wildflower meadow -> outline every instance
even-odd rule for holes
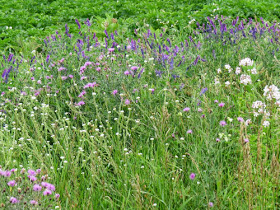
[[[148,25],[134,29],[128,34],[116,25],[118,20],[112,17],[99,20],[104,29],[96,30],[92,19],[77,19],[43,38],[40,45],[24,45],[21,51],[6,50],[1,54],[0,103],[0,209],[190,209],[280,209],[280,166],[279,162],[280,122],[280,53],[279,48],[280,28],[277,22],[267,21],[260,17],[244,18],[216,15],[207,17],[201,22],[193,21],[186,25],[186,30],[174,30],[170,27],[152,28]]]

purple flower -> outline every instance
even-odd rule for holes
[[[209,202],[208,205],[209,207],[213,207],[214,206],[213,202]]]
[[[125,75],[129,75],[131,73],[129,71],[125,71],[124,73]]]
[[[61,67],[57,70],[60,71],[66,70],[66,68],[62,67]]]
[[[225,105],[225,103],[221,102],[221,104],[220,102],[218,106],[220,107],[224,107]]]
[[[132,65],[131,70],[136,70],[140,67],[134,66],[133,66]]]
[[[16,197],[11,197],[10,199],[10,203],[14,204],[19,202],[20,201],[15,198]]]
[[[34,200],[31,200],[30,203],[32,205],[38,205],[38,202]]]
[[[191,110],[189,109],[191,108],[187,107],[182,110],[185,112],[189,112]]]
[[[192,134],[193,132],[190,128],[187,132],[188,134]]]
[[[11,172],[9,171],[5,171],[3,174],[4,177],[10,177],[11,176]]]
[[[249,141],[248,137],[247,139],[246,137],[244,140],[245,143],[248,143]]]
[[[38,179],[34,176],[29,176],[30,181],[34,182],[35,181]]]
[[[55,191],[55,186],[49,183],[48,183],[46,187],[46,189],[53,191]]]
[[[243,122],[245,120],[241,117],[239,117],[236,119],[240,122]]]
[[[41,191],[42,189],[42,187],[40,185],[36,184],[33,186],[33,190],[36,191]]]
[[[81,101],[77,103],[77,106],[81,106],[85,104],[85,102],[83,101]]]
[[[57,193],[56,195],[55,193],[55,197],[57,200],[60,196],[61,195]]]
[[[16,185],[16,181],[14,180],[10,181],[7,183],[7,185],[12,187]]]
[[[113,90],[112,93],[114,95],[116,95],[118,92],[118,90]]]
[[[218,103],[218,100],[215,100],[214,103]]]
[[[216,138],[216,142],[220,142],[220,139],[218,138]]]
[[[195,173],[191,173],[189,177],[191,180],[194,180],[196,175]]]
[[[228,124],[225,122],[227,121],[222,120],[224,121],[220,121],[220,125],[223,127]]]
[[[108,51],[110,52],[112,52],[116,49],[112,48],[109,48]]]
[[[65,80],[69,77],[65,76],[61,76],[62,81],[63,80]]]
[[[72,79],[73,77],[73,75],[69,75],[68,77]]]
[[[200,96],[204,94],[206,94],[204,93],[208,90],[207,86],[206,88],[203,88],[200,93]]]
[[[86,94],[86,91],[84,89],[79,95],[78,97],[81,98]]]
[[[78,30],[79,28],[80,30],[81,26],[78,20],[76,19],[75,21],[78,26]]]
[[[128,99],[126,99],[125,102],[126,105],[129,105],[130,104],[130,100]]]
[[[43,192],[44,197],[45,196],[53,194],[52,193],[52,191],[47,189]]]

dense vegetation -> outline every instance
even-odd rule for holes
[[[13,6],[15,19],[9,18],[12,12],[0,11],[8,16],[0,16],[14,28],[4,29],[2,46],[0,88],[0,208],[15,209],[25,208],[68,209],[280,209],[279,121],[280,99],[280,58],[279,45],[280,27],[271,21],[278,18],[278,3],[271,1],[229,1],[132,1],[110,2],[94,3],[82,1],[46,1],[36,2],[2,1],[1,7]],[[212,8],[220,8],[217,13]]]

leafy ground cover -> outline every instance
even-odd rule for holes
[[[262,17],[266,20],[271,22],[275,20],[279,20],[280,14],[280,3],[275,0],[264,1],[248,0],[229,0],[225,1],[213,0],[184,0],[142,1],[138,0],[132,1],[128,0],[114,1],[103,1],[99,0],[93,1],[77,0],[69,1],[59,0],[55,1],[45,0],[40,1],[28,0],[0,0],[0,45],[1,51],[7,50],[11,50],[19,52],[22,51],[22,45],[18,42],[29,40],[37,43],[41,43],[40,39],[48,36],[56,30],[60,31],[66,23],[70,25],[70,29],[77,33],[78,31],[73,26],[75,18],[85,22],[87,18],[93,18],[94,25],[98,17],[105,18],[107,14],[115,18],[119,21],[119,26],[125,30],[127,35],[132,35],[135,28],[139,28],[147,23],[156,30],[165,27],[173,27],[178,30],[182,31],[186,25],[194,20],[200,22],[205,21],[207,16],[221,15],[234,17],[249,18]],[[100,26],[94,26],[96,30],[100,30]]]
[[[208,19],[206,24],[196,23],[197,28],[189,35],[169,27],[162,30],[147,29],[133,31],[135,37],[126,37],[124,33],[114,29],[116,21],[108,18],[112,27],[98,35],[90,21],[82,22],[77,21],[72,32],[66,24],[64,31],[58,31],[44,40],[41,48],[27,50],[32,54],[6,54],[1,59],[2,71],[0,87],[1,91],[0,105],[0,163],[2,167],[0,171],[1,189],[0,203],[2,207],[19,209],[24,206],[35,207],[42,205],[50,208],[73,209],[219,209],[278,209],[280,204],[279,183],[279,108],[280,104],[279,79],[279,28],[277,24],[249,19],[217,17]]]

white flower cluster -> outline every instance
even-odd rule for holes
[[[244,58],[246,59],[242,59],[239,63],[240,66],[253,66],[253,62],[254,64],[253,60],[252,60],[249,58]]]
[[[267,117],[271,116],[270,115],[270,113],[266,111],[268,110],[264,109],[266,108],[266,104],[261,101],[255,101],[254,103],[253,101],[252,107],[254,110],[253,112],[255,117],[260,116],[258,115],[263,114]]]
[[[250,75],[248,75],[242,74],[240,77],[240,83],[245,85],[250,84],[252,84],[252,81]]]
[[[279,104],[280,97],[280,93],[278,87],[274,85],[269,85],[271,86],[266,85],[268,86],[265,86],[264,91],[264,96],[269,100],[275,99]]]

